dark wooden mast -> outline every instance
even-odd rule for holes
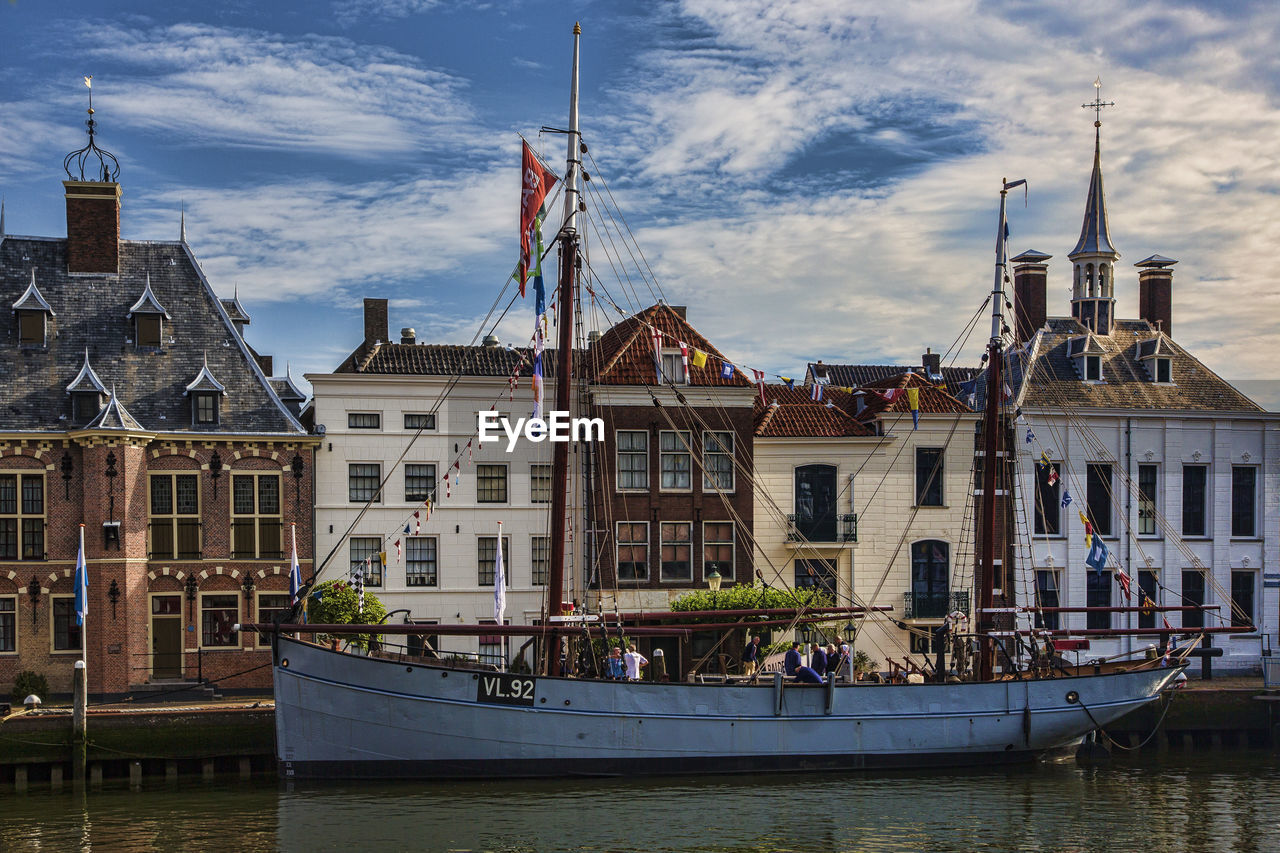
[[[578,121],[578,93],[580,24],[575,23],[571,83],[567,162],[564,184],[565,196],[564,219],[560,234],[560,261],[557,316],[558,340],[555,409],[567,413],[571,408],[573,375],[574,320],[579,242],[575,221],[579,206],[578,177],[581,168],[580,153],[581,144]],[[569,445],[565,442],[554,442],[553,448],[550,561],[547,586],[548,603],[546,612],[549,618],[562,616],[563,608],[569,480]],[[560,638],[553,633],[545,655],[545,671],[552,676],[560,674]]]

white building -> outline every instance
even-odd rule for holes
[[[1030,536],[1034,576],[1027,594],[1046,606],[1138,606],[1146,597],[1161,605],[1217,605],[1217,610],[1165,614],[1171,628],[1254,624],[1254,632],[1213,635],[1211,642],[1225,651],[1218,665],[1236,670],[1257,668],[1260,653],[1276,647],[1280,559],[1280,416],[1263,411],[1172,339],[1172,260],[1154,255],[1138,263],[1139,320],[1116,319],[1114,265],[1119,255],[1110,242],[1098,140],[1081,236],[1070,257],[1073,273],[1071,317],[1046,317],[1047,254],[1029,251],[1013,259],[1019,350],[1013,369],[1020,383],[1017,400],[1026,422],[1020,424],[1018,463],[1019,494],[1031,496],[1018,511],[1019,523]],[[1052,628],[1162,628],[1162,614],[1091,612],[1047,617]],[[1083,513],[1111,553],[1105,572],[1087,569]],[[1092,641],[1091,658],[1160,641],[1156,635]],[[1131,580],[1132,598],[1126,598],[1115,578],[1121,569]]]

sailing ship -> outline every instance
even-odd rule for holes
[[[990,337],[985,358],[984,429],[973,493],[980,498],[973,631],[958,616],[948,624],[954,666],[928,666],[928,677],[873,684],[832,678],[821,684],[799,684],[777,671],[736,679],[660,682],[616,680],[569,674],[568,639],[608,637],[608,626],[631,637],[820,623],[855,616],[874,619],[884,607],[799,606],[786,612],[771,610],[589,615],[595,624],[564,612],[569,446],[554,444],[547,618],[537,625],[432,625],[431,635],[493,634],[537,639],[541,659],[532,674],[392,652],[390,642],[356,655],[311,640],[316,634],[421,635],[422,625],[250,624],[241,627],[272,634],[278,767],[285,778],[423,778],[748,772],[986,764],[1025,761],[1071,745],[1167,692],[1181,676],[1192,642],[1157,659],[1066,665],[1043,634],[1019,629],[1014,613],[1011,549],[998,528],[998,496],[1010,492],[1004,452],[1011,429],[1005,378],[1006,195],[1022,181],[1001,185]],[[577,92],[580,29],[575,24],[559,277],[556,409],[571,410],[575,308],[577,298],[579,182],[582,174]],[[684,617],[711,618],[711,624],[679,623]]]

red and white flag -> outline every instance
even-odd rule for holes
[[[394,546],[396,551],[396,556],[398,562],[401,558],[402,552],[401,545],[401,541],[398,537],[394,542]]]
[[[760,400],[762,404],[767,404],[765,396],[765,388],[764,381],[765,375],[763,371],[752,369],[753,377],[758,388]]]
[[[421,520],[419,511],[415,510],[413,514],[414,522],[414,534],[416,535],[420,534],[421,526]]]
[[[679,347],[681,352],[681,356],[684,374],[687,380],[689,373],[689,368],[688,345],[683,341],[679,341]]]
[[[558,179],[548,170],[544,169],[526,142],[522,144],[522,183],[520,213],[520,258],[518,270],[519,294],[524,297],[528,274],[533,265],[532,256],[532,233],[536,218],[546,196]]]
[[[663,379],[662,364],[662,352],[661,354],[663,334],[657,327],[652,329],[652,336],[654,347],[654,359],[656,376],[656,380],[660,385]]]

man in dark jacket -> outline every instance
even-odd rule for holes
[[[748,676],[753,675],[758,665],[760,640],[760,636],[754,636],[749,639],[742,656],[743,674]]]
[[[825,683],[822,675],[813,668],[808,666],[801,666],[797,668],[796,678],[797,682],[802,683],[822,684]]]
[[[784,660],[784,671],[787,676],[792,677],[796,675],[796,669],[802,665],[802,658],[799,650],[802,645],[798,642],[793,642],[789,651],[787,651]]]
[[[827,655],[820,643],[814,642],[811,647],[810,666],[819,676],[825,676],[828,665]]]

